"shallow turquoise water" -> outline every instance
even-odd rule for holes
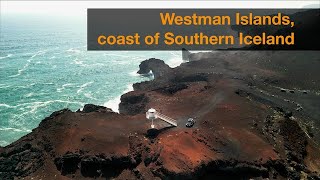
[[[84,21],[60,20],[40,17],[16,16],[3,16],[3,13],[1,17],[0,47],[0,146],[5,146],[26,134],[36,127],[43,118],[49,115],[54,111],[64,108],[68,108],[74,111],[80,108],[85,104],[90,103],[112,107],[115,111],[119,102],[119,97],[123,92],[128,91],[133,83],[141,81],[150,80],[136,74],[139,63],[143,60],[153,57],[162,59],[172,66],[178,66],[181,62],[181,52],[155,51],[116,51],[88,52],[86,49],[86,24]]]

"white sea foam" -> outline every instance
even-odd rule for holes
[[[66,50],[67,52],[76,53],[80,53],[82,51],[74,48],[69,48],[71,49]]]
[[[0,84],[0,89],[3,89],[11,87],[10,85]]]
[[[7,127],[12,128],[17,128],[14,130],[12,129],[13,136],[24,134],[24,127],[31,129],[35,127],[38,122],[57,108],[67,107],[72,108],[80,108],[89,101],[94,104],[101,103],[116,112],[119,112],[120,98],[122,94],[133,90],[132,84],[128,85],[128,87],[123,87],[124,92],[118,92],[117,97],[107,92],[108,102],[102,101],[95,97],[95,92],[92,88],[94,80],[81,79],[81,82],[71,84],[73,79],[67,79],[68,84],[61,84],[57,86],[49,86],[58,92],[45,91],[44,95],[39,95],[41,92],[34,91],[38,86],[44,84],[37,81],[37,84],[27,84],[18,80],[23,79],[23,76],[31,69],[35,62],[43,60],[45,56],[49,59],[55,59],[48,61],[45,65],[55,68],[59,71],[64,68],[68,68],[67,65],[79,68],[83,68],[78,65],[90,66],[89,67],[103,66],[115,68],[119,68],[125,73],[136,77],[127,77],[133,81],[140,76],[136,71],[128,72],[131,66],[135,66],[136,69],[140,61],[153,57],[151,52],[146,53],[142,52],[137,53],[125,52],[109,52],[105,54],[105,57],[99,58],[90,58],[90,61],[87,61],[86,51],[82,48],[73,47],[73,49],[64,48],[59,52],[48,51],[47,53],[44,51],[40,51],[36,53],[29,53],[23,56],[19,60],[20,62],[13,67],[17,70],[13,73],[20,77],[9,83],[3,82],[0,86],[0,90],[5,90],[3,88],[13,88],[17,90],[22,89],[25,93],[22,94],[29,99],[22,99],[13,103],[9,103],[5,101],[0,102],[0,110],[10,110],[10,113],[7,119],[6,113],[4,116],[9,124]],[[179,53],[173,54],[165,54],[163,59],[172,67],[179,65],[182,61]],[[68,99],[62,100],[56,100],[61,96],[66,97],[71,91],[79,93],[77,100]],[[1,138],[0,144],[6,144],[11,142],[11,139]],[[114,64],[128,64],[128,69],[120,68],[124,66],[110,66]],[[0,134],[5,134],[11,131],[8,129],[4,129]],[[67,55],[71,57],[66,59],[71,61],[67,62],[61,58],[67,56]],[[155,57],[164,55],[158,52],[154,54]],[[21,53],[12,55],[15,59]],[[10,58],[0,62],[10,62]],[[147,79],[143,75],[143,80]],[[118,82],[109,82],[113,84]],[[2,54],[4,57],[6,54]],[[36,87],[31,87],[35,85]]]
[[[79,66],[84,66],[86,65],[82,62],[84,61],[81,61],[77,58],[73,60],[74,64],[81,65]]]
[[[23,96],[26,97],[29,98],[27,97],[32,97],[34,94],[35,93],[31,92]]]
[[[20,89],[21,88],[22,89],[29,88],[35,85],[35,83],[30,83],[32,84],[28,84],[23,86],[16,86],[14,87]]]
[[[63,90],[67,87],[73,86],[73,84],[71,83],[66,83],[68,84],[64,84],[60,87],[62,88],[57,88],[57,92],[62,92],[62,90]]]
[[[21,114],[17,115],[17,119],[18,118],[24,117],[27,113],[28,114],[32,113],[30,114],[36,113],[36,111],[40,108],[46,107],[50,104],[55,103],[75,104],[83,107],[84,103],[75,101],[59,100],[50,100],[48,101],[40,101],[27,103],[23,103],[16,106],[10,106],[12,107],[16,107],[25,109],[29,109],[28,110]]]
[[[5,146],[9,144],[7,141],[1,140],[0,141],[0,146],[4,147]]]
[[[154,75],[151,69],[148,73],[140,75],[141,74],[135,73],[139,76],[147,77],[149,80],[153,80],[154,79]]]
[[[45,83],[42,84],[46,85],[54,85],[54,83],[52,82],[49,82]]]
[[[59,102],[57,103],[62,103],[77,104],[84,104],[81,102],[74,101],[60,100],[51,100],[47,101],[39,101],[24,103],[19,104],[15,106],[12,107],[25,107],[31,109],[29,108],[33,108],[37,106],[44,106],[49,104]]]
[[[20,76],[26,69],[27,71],[27,69],[30,65],[33,59],[38,56],[42,55],[46,53],[46,51],[39,51],[35,53],[27,60],[27,63],[22,67],[24,68],[19,69],[17,74],[10,76],[8,77],[15,77]]]
[[[0,127],[0,131],[7,131],[22,132],[31,132],[31,130],[27,129],[21,129],[9,127]]]
[[[8,77],[16,77],[21,75],[29,66],[30,62],[29,62],[25,64],[22,69],[19,69],[17,74],[10,76]]]
[[[119,57],[127,58],[131,57],[128,55],[124,55],[123,53],[125,52],[121,51],[122,54],[118,54],[114,53],[105,53],[102,55],[106,56]]]
[[[214,52],[216,51],[209,50],[205,51],[201,50],[202,51],[195,51],[193,50],[189,52],[194,53],[208,52]]]
[[[81,93],[86,87],[93,83],[93,81],[89,82],[88,82],[80,86],[81,87],[77,90],[77,94]]]
[[[35,113],[39,108],[44,107],[45,107],[49,104],[53,103],[53,101],[47,101],[45,102],[35,102],[33,103],[29,106],[27,107],[31,110],[28,112],[32,113]]]
[[[116,64],[123,65],[130,64],[130,61],[126,60],[122,60],[124,61],[119,61],[113,62]]]
[[[120,102],[120,97],[122,96],[119,96],[115,98],[110,100],[105,103],[104,102],[104,106],[110,108],[115,112],[119,112],[119,105],[121,101]]]
[[[13,54],[8,54],[8,55],[0,57],[0,60],[3,59],[9,58],[13,56]]]
[[[138,71],[133,71],[128,74],[131,76],[133,76],[136,77],[141,75],[136,72]]]
[[[97,100],[97,99],[93,97],[91,93],[84,93],[84,96],[90,99]]]
[[[40,51],[39,51],[32,55],[30,59],[32,59],[38,56],[42,55],[46,53],[47,52],[42,50]]]
[[[14,106],[11,106],[7,104],[2,104],[1,102],[0,107],[10,108],[14,108]]]
[[[93,63],[87,64],[83,61],[82,61],[77,58],[75,59],[74,59],[72,64],[74,64],[84,67],[93,66],[97,66],[101,67],[104,66],[108,66],[106,64],[100,63]]]
[[[120,95],[115,98],[110,100],[105,103],[104,102],[104,106],[110,108],[115,112],[119,113],[119,105],[121,101],[121,95],[134,90],[133,88],[133,84],[129,84],[131,85],[128,85],[126,90]]]

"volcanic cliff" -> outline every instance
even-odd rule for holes
[[[194,54],[187,53],[189,61],[175,68],[171,68],[160,59],[149,59],[141,62],[139,73],[143,74],[153,72],[154,80],[134,84],[134,91],[122,95],[119,107],[120,113],[116,113],[105,107],[89,104],[76,112],[65,109],[53,113],[42,121],[32,132],[13,143],[0,149],[0,179],[108,179],[112,178],[119,179],[238,179],[260,178],[281,179],[319,179],[320,167],[320,132],[320,101],[319,82],[320,53],[316,51],[220,51]],[[177,120],[179,127],[173,127],[161,121],[155,121],[156,129],[150,129],[150,123],[145,116],[145,112],[151,107]],[[189,117],[196,120],[194,127],[188,128],[184,125]]]

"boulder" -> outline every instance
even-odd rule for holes
[[[145,107],[146,105],[149,101],[148,97],[143,93],[140,93],[130,92],[121,96],[121,102],[119,105],[119,112],[123,114],[134,115],[145,112]]]
[[[186,49],[184,48],[182,48],[182,60],[187,60],[185,61],[189,60],[189,57],[191,53]]]
[[[57,168],[61,173],[63,175],[71,174],[75,173],[78,168],[78,165],[81,159],[80,158],[80,154],[74,153],[68,153],[60,157],[56,158],[54,161],[55,164]]]
[[[92,104],[86,104],[83,109],[82,112],[86,113],[95,112],[113,112],[112,110],[106,107],[102,106],[100,106]]]

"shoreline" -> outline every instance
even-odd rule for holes
[[[137,82],[127,85],[127,89],[122,92],[122,94],[104,103],[103,106],[104,106],[113,110],[114,112],[119,113],[119,106],[121,102],[121,96],[129,92],[134,91],[133,85],[137,83],[145,82],[143,81],[139,81],[141,82]],[[135,72],[128,73],[132,76],[138,76],[143,77],[141,76],[147,77],[150,79],[146,81],[150,81],[154,80],[154,75],[151,70],[148,74],[138,74],[137,71],[133,71]],[[175,68],[179,66],[186,61],[181,59],[181,61],[176,61],[176,62],[171,60],[171,62],[167,62],[171,65],[168,65],[172,68]],[[203,51],[198,51],[201,52]]]
[[[195,176],[199,179],[216,177],[216,172],[225,178],[240,177],[253,178],[264,177],[283,178],[300,177],[301,172],[309,177],[317,177],[320,172],[320,156],[320,148],[314,143],[320,135],[314,132],[313,136],[306,137],[307,129],[303,123],[313,121],[319,114],[308,107],[309,102],[301,103],[302,110],[296,112],[295,107],[285,101],[303,102],[305,98],[313,100],[311,104],[317,103],[317,97],[312,90],[312,84],[301,84],[296,78],[304,78],[302,72],[296,70],[293,76],[289,75],[283,76],[283,70],[277,68],[284,58],[288,60],[287,67],[294,71],[295,63],[302,63],[301,58],[308,57],[309,61],[317,63],[318,52],[273,52],[258,51],[252,52],[244,51],[189,54],[190,61],[175,68],[169,67],[164,61],[152,58],[141,62],[139,72],[141,74],[152,71],[155,77],[153,81],[145,81],[134,84],[134,91],[121,95],[120,114],[108,108],[87,103],[81,111],[73,112],[67,109],[56,111],[46,118],[30,133],[7,146],[0,148],[0,159],[3,158],[7,168],[16,168],[11,172],[0,175],[14,177],[42,178],[55,175],[59,178],[72,177],[78,179],[100,177],[111,178],[136,177],[134,171],[147,179],[162,178],[166,177],[188,179]],[[178,127],[172,127],[160,121],[155,121],[155,131],[150,131],[150,123],[145,117],[145,111],[152,108],[178,121]],[[289,89],[293,86],[308,90],[306,94],[302,92],[282,92],[278,87]],[[31,167],[25,171],[17,167],[16,158],[22,159],[26,166]],[[186,119],[195,118],[196,123],[192,128],[185,127]],[[307,68],[311,63],[299,64]],[[292,165],[293,161],[303,166]],[[302,171],[291,171],[292,167]],[[272,63],[266,63],[268,59],[272,59]],[[279,133],[273,131],[273,129],[280,129]],[[255,150],[246,147],[256,147]],[[210,173],[213,168],[215,173]]]
[[[9,102],[11,101],[4,100],[2,104],[0,102],[0,111],[4,111],[0,118],[4,119],[4,127],[21,129],[17,123],[24,124],[20,127],[25,127],[31,130],[37,127],[42,119],[50,115],[51,112],[67,107],[75,111],[82,108],[86,103],[91,103],[103,105],[112,100],[117,102],[116,104],[120,103],[119,98],[124,92],[129,90],[128,85],[136,82],[140,82],[142,79],[138,77],[129,77],[133,74],[126,74],[123,79],[128,78],[133,80],[124,80],[122,84],[126,84],[126,82],[132,82],[122,86],[127,89],[124,89],[115,94],[115,90],[106,91],[107,87],[112,87],[113,85],[106,84],[106,88],[97,88],[102,90],[95,95],[94,86],[96,86],[97,81],[92,84],[93,79],[87,79],[76,81],[74,79],[66,78],[59,74],[54,75],[54,77],[61,77],[64,81],[55,85],[55,83],[59,81],[53,80],[49,82],[42,82],[41,78],[38,82],[33,82],[27,85],[21,82],[19,86],[15,84],[19,83],[18,78],[24,79],[26,75],[29,79],[30,68],[34,68],[34,66],[44,65],[43,59],[49,58],[47,59],[50,64],[52,55],[56,55],[54,61],[58,61],[66,54],[73,55],[62,62],[74,69],[79,69],[79,71],[84,68],[94,68],[97,66],[87,66],[90,64],[85,60],[87,59],[79,57],[83,55],[87,56],[81,48],[67,46],[69,47],[64,48],[48,50],[46,54],[40,56],[36,55],[43,51],[34,50],[36,52],[22,53],[17,53],[8,58],[1,60],[1,63],[10,64],[8,63],[12,60],[16,61],[22,54],[26,59],[19,64],[15,66],[19,70],[24,67],[25,64],[29,64],[26,70],[20,77],[16,77],[12,83],[1,83],[0,88],[1,92],[11,91],[12,93],[11,97],[18,95],[20,91],[25,100]],[[138,52],[136,53],[123,54],[111,52],[109,53],[103,53],[102,59],[111,59],[112,63],[118,64],[117,67],[123,66],[128,67],[134,67],[130,64],[139,64],[138,61],[142,60],[149,54],[151,56],[160,56],[167,57],[171,64],[176,64],[179,54],[172,52],[154,53],[143,54]],[[22,137],[21,133],[13,132],[10,135],[6,134],[0,139],[10,143],[5,144],[6,146]],[[48,69],[51,72],[56,72],[60,65],[55,65]],[[98,59],[93,61],[95,65],[99,65],[102,60]],[[84,64],[74,64],[74,59],[77,59]],[[104,95],[113,98],[107,101],[104,101]],[[103,78],[99,84],[104,85],[103,83],[104,79],[108,80],[113,78]],[[30,64],[27,59],[33,57],[33,63]],[[32,110],[36,114],[27,114]],[[17,118],[19,114],[24,114],[21,118]],[[17,74],[17,71],[12,71],[12,74]],[[113,105],[116,111],[118,105]],[[130,63],[125,64],[126,58]],[[93,59],[96,59],[97,55],[93,55]],[[64,98],[71,95],[71,99]],[[4,131],[0,131],[1,133],[8,133]],[[56,53],[61,50],[61,53],[57,54]],[[129,54],[133,55],[129,59]],[[40,88],[41,92],[36,91]],[[121,75],[126,73],[117,73]],[[138,67],[134,66],[135,70]],[[161,54],[166,53],[165,56]],[[85,83],[91,83],[89,85]],[[70,59],[70,61],[65,61]]]

